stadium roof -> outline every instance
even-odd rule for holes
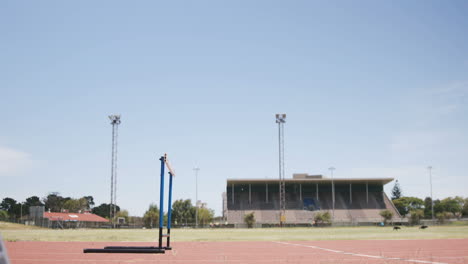
[[[372,184],[380,184],[384,185],[394,180],[394,178],[334,178],[333,181],[336,184],[347,184],[351,183],[358,184],[363,184],[367,183]],[[279,183],[279,179],[227,179],[227,184],[241,184],[270,183],[274,184]],[[285,180],[286,183],[331,183],[332,179],[330,178],[306,178],[298,179],[290,178]]]
[[[44,212],[44,218],[47,218],[52,221],[70,221],[91,222],[108,222],[110,221],[100,216],[90,213],[64,213],[48,212]]]

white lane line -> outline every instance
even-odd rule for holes
[[[285,242],[274,241],[274,243],[277,243],[287,245],[303,247],[317,249],[330,252],[348,255],[363,257],[378,259],[391,260],[398,260],[402,261],[418,263],[435,264],[448,264],[448,263],[419,260],[408,259],[402,258],[393,257],[389,257],[374,255],[361,254],[355,253],[336,250],[309,245],[297,244]]]

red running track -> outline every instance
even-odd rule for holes
[[[163,254],[83,254],[83,248],[102,248],[106,246],[152,246],[147,243],[101,242],[97,243],[87,242],[7,242],[6,244],[12,264],[43,264],[48,263],[59,264],[63,263],[72,264],[95,264],[140,263],[175,263],[179,264],[192,263],[316,263],[333,263],[359,264],[364,263],[376,264],[393,263],[424,263],[428,264],[447,263],[458,263],[468,264],[468,239],[445,239],[441,240],[352,240],[330,241],[299,241],[277,242],[176,242],[172,244],[174,249]]]

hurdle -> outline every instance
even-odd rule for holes
[[[112,246],[101,248],[96,248],[84,249],[82,253],[130,253],[153,254],[164,254],[166,250],[171,250],[170,241],[171,218],[172,214],[172,187],[173,177],[175,177],[175,174],[170,165],[167,158],[167,154],[166,154],[160,158],[161,163],[160,186],[160,202],[159,225],[159,232],[158,247],[151,246],[145,247],[142,246],[138,247]],[[164,181],[165,167],[167,167],[169,176],[169,182],[168,205],[168,212],[167,233],[163,235],[164,223]],[[163,246],[163,240],[164,236],[166,239],[166,246]]]

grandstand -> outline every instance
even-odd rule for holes
[[[320,175],[294,174],[292,179],[285,179],[286,195],[286,224],[312,224],[315,213],[327,211],[334,215],[333,220],[334,224],[357,224],[382,222],[382,217],[378,214],[383,210],[387,209],[393,212],[395,220],[401,218],[398,212],[391,201],[384,192],[384,185],[391,182],[394,178],[361,178],[333,179],[333,183],[335,191],[335,206],[333,211],[332,179]],[[279,224],[279,179],[228,179],[223,203],[224,215],[228,223],[240,225],[244,223],[244,215],[254,211],[257,224]]]

